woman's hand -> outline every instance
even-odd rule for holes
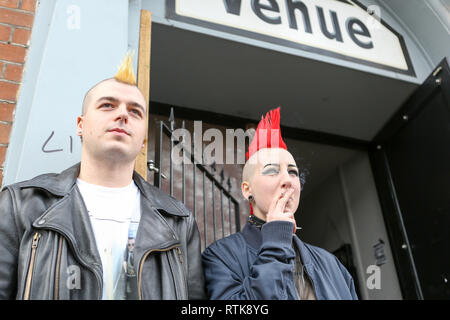
[[[290,188],[284,191],[277,197],[274,198],[269,208],[266,218],[266,222],[277,221],[291,221],[294,225],[294,234],[296,230],[296,224],[294,216],[294,212],[285,211],[287,204],[294,192],[294,188]]]

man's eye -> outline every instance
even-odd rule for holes
[[[134,113],[138,116],[141,117],[142,116],[141,112],[137,109],[133,109],[130,111]]]
[[[105,103],[100,106],[102,108],[112,108],[113,106],[113,105],[109,103]]]

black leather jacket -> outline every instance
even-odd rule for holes
[[[8,186],[0,193],[0,299],[102,299],[102,266],[89,216],[76,182],[79,171],[79,163],[59,174],[44,174],[33,179]],[[135,172],[133,178],[141,193],[141,219],[134,248],[139,297],[141,299],[205,299],[204,277],[201,262],[199,232],[193,216],[183,204],[149,184]]]

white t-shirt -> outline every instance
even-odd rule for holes
[[[87,208],[94,233],[103,268],[103,293],[102,300],[126,299],[126,274],[130,274],[135,277],[133,270],[127,270],[127,261],[130,262],[130,257],[134,247],[134,240],[139,222],[141,210],[140,205],[140,192],[134,182],[127,186],[122,188],[111,188],[90,184],[77,178],[77,184]]]

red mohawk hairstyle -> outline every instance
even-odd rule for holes
[[[281,136],[280,123],[280,107],[270,110],[266,115],[261,117],[261,120],[258,125],[254,136],[249,146],[248,151],[246,154],[246,161],[255,153],[260,150],[264,148],[281,148],[287,150],[287,147]]]

